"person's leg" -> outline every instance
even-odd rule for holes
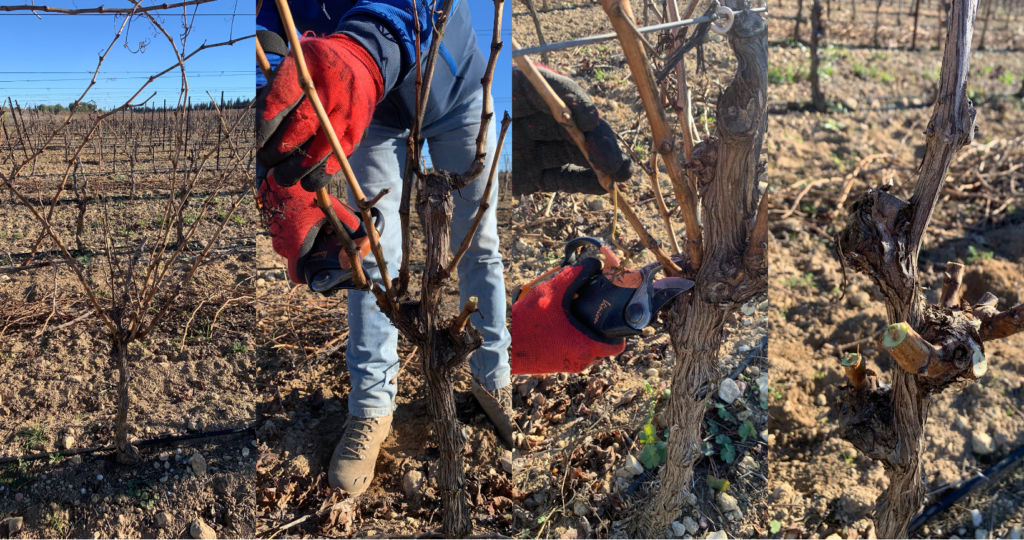
[[[471,321],[484,335],[484,345],[474,353],[469,362],[475,380],[486,390],[493,391],[509,385],[511,381],[508,360],[508,350],[511,340],[506,324],[506,301],[502,257],[499,251],[499,239],[497,229],[498,186],[496,177],[492,188],[489,206],[468,250],[458,265],[460,305],[464,305],[470,296],[477,296],[480,313],[472,316]],[[478,134],[483,100],[481,92],[440,120],[424,128],[433,167],[451,172],[465,172],[476,156],[476,138]],[[496,110],[489,126],[486,150],[487,154],[485,170],[468,186],[454,194],[454,211],[451,230],[451,251],[455,252],[470,229],[486,186],[496,146],[501,113]]]
[[[363,418],[382,417],[393,413],[397,389],[392,379],[397,375],[400,363],[397,353],[398,332],[376,305],[376,299],[371,292],[349,290],[348,295],[349,341],[345,355],[352,383],[348,403],[350,414]],[[349,160],[356,177],[365,195],[371,199],[382,189],[390,188],[391,192],[375,204],[384,219],[384,230],[381,236],[381,243],[390,276],[396,276],[401,260],[401,230],[398,211],[400,205],[402,172],[405,158],[405,132],[371,123],[368,133]],[[363,260],[369,279],[378,280],[382,277],[372,252]],[[358,208],[350,190],[347,201],[354,208]]]
[[[351,384],[348,402],[350,415],[344,432],[334,451],[328,473],[329,486],[342,489],[355,496],[365,491],[373,480],[376,461],[381,445],[389,434],[397,389],[394,381],[400,365],[397,353],[398,332],[378,308],[373,293],[349,290],[348,295],[349,340],[346,355]],[[401,238],[398,214],[401,186],[401,172],[405,157],[404,135],[399,131],[371,123],[367,135],[349,161],[365,195],[372,197],[382,189],[389,188],[393,191],[375,204],[385,220],[381,243],[389,271],[397,267],[401,258]],[[380,273],[375,258],[371,255],[363,261],[368,277],[373,280],[380,280]],[[350,206],[357,207],[349,190],[348,199]]]

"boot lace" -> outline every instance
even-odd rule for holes
[[[379,418],[366,418],[352,417],[343,435],[344,447],[343,457],[349,459],[357,459],[362,460],[366,458],[362,451],[369,449],[369,447],[366,443],[371,437],[374,430],[380,423]]]

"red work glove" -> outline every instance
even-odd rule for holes
[[[260,166],[274,169],[279,186],[290,187],[301,181],[302,188],[311,192],[327,185],[340,168],[340,162],[333,154],[326,133],[322,130],[312,105],[306,100],[299,84],[297,67],[292,56],[287,56],[259,96],[256,105],[257,161]],[[375,107],[382,97],[384,84],[380,70],[371,56],[357,41],[345,35],[336,34],[327,37],[304,39],[301,45],[305,60],[316,90],[346,155],[350,155],[368,127]]]
[[[274,252],[288,260],[288,273],[292,283],[303,284],[307,281],[302,271],[303,265],[308,258],[315,239],[324,227],[330,228],[327,218],[316,204],[316,195],[305,191],[298,186],[282,187],[275,182],[273,172],[259,186],[258,194],[261,212],[272,236],[272,244]],[[338,218],[351,236],[356,236],[361,223],[352,209],[334,197],[329,196]],[[368,237],[364,236],[355,240],[360,252],[360,260],[367,255],[370,249]],[[351,268],[347,256],[342,252],[340,256],[340,263],[345,270]]]
[[[596,334],[570,313],[570,304],[574,295],[590,279],[601,273],[601,261],[595,258],[587,258],[577,264],[567,267],[546,282],[536,287],[513,305],[511,329],[512,343],[511,374],[539,374],[561,372],[581,372],[593,363],[596,358],[618,355],[624,351],[626,341],[622,338],[608,339]]]

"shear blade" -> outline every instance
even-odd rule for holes
[[[693,288],[695,284],[692,280],[676,277],[666,277],[653,282],[653,292],[651,300],[651,313],[654,314],[661,310],[667,303],[681,294]]]

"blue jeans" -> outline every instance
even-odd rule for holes
[[[474,379],[488,391],[511,384],[507,352],[511,338],[506,326],[506,298],[497,226],[498,188],[493,186],[490,205],[468,250],[457,267],[461,306],[472,296],[477,296],[482,318],[475,313],[471,321],[484,335],[484,345],[471,356],[469,363]],[[400,366],[397,351],[398,332],[376,305],[376,298],[369,292],[348,291],[348,322],[350,332],[346,358],[351,380],[351,389],[348,400],[350,414],[360,417],[380,417],[393,413],[397,387],[394,381]],[[386,188],[393,190],[376,204],[386,222],[381,242],[390,277],[397,277],[402,255],[399,210],[406,153],[406,140],[410,132],[372,123],[359,146],[349,160],[367,198]],[[475,157],[483,98],[481,91],[435,123],[423,127],[422,134],[427,141],[433,167],[453,172],[464,172]],[[496,146],[498,118],[496,113],[489,126],[485,171],[466,188],[454,194],[454,211],[451,229],[451,252],[455,252],[470,228],[485,188]],[[375,258],[368,255],[363,264],[372,279],[381,279]],[[356,206],[350,192],[349,203]]]

